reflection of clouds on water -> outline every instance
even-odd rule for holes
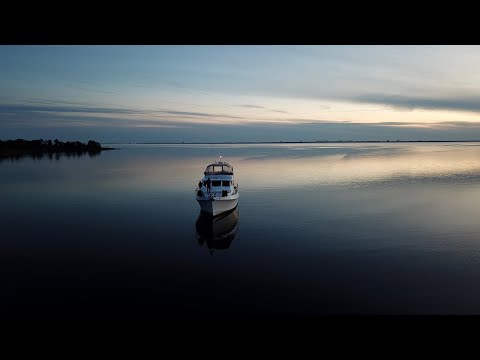
[[[258,160],[267,159],[272,157],[272,156],[267,154],[264,154],[260,155],[255,155],[240,159],[238,160],[241,161]]]
[[[452,146],[453,144],[370,144],[363,145],[354,144],[347,146],[320,146],[314,145],[310,148],[306,146],[290,151],[281,151],[272,156],[244,159],[240,168],[238,179],[244,187],[258,187],[278,188],[296,186],[308,187],[315,186],[344,186],[375,184],[379,182],[417,181],[423,182],[454,179],[466,177],[470,178],[480,176],[480,148],[476,146]],[[295,178],[295,184],[291,183]]]
[[[227,213],[212,217],[211,215],[201,212],[198,217],[196,223],[196,233],[197,241],[201,247],[205,244],[211,253],[215,250],[224,250],[229,248],[236,235],[238,228],[239,211],[237,206],[235,209]]]
[[[384,148],[374,148],[362,149],[359,151],[354,151],[347,153],[343,156],[343,159],[348,159],[365,157],[388,156],[393,156],[407,154],[413,150],[403,147],[393,147],[391,148],[387,147]]]
[[[366,144],[335,145],[315,144],[305,144],[304,146],[288,145],[278,145],[274,152],[267,154],[256,154],[240,159],[240,161],[261,160],[266,161],[272,159],[303,159],[313,157],[319,158],[331,156],[341,156],[344,158],[367,156],[386,155],[397,155],[403,153],[411,152],[411,147],[390,145]]]

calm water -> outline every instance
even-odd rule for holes
[[[96,156],[6,160],[0,162],[0,315],[175,315],[278,314],[480,314],[480,143],[387,144],[170,145],[124,145]],[[194,197],[194,190],[206,166],[220,155],[233,165],[240,192],[239,209],[213,225],[210,219],[202,217]]]

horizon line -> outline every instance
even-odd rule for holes
[[[179,145],[186,144],[184,145],[193,144],[279,144],[283,143],[294,144],[301,143],[305,144],[316,143],[400,143],[423,142],[436,142],[434,143],[443,142],[480,142],[480,140],[338,140],[334,141],[326,140],[324,141],[247,141],[215,142],[104,142],[104,144],[170,144]]]

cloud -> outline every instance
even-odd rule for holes
[[[203,112],[199,112],[179,111],[171,109],[149,109],[127,108],[112,107],[90,106],[79,106],[72,105],[68,106],[56,105],[52,105],[48,103],[38,102],[30,100],[29,102],[38,103],[38,105],[22,104],[0,104],[0,114],[6,115],[25,114],[32,114],[47,113],[53,116],[66,116],[70,114],[80,114],[86,117],[96,116],[102,114],[112,117],[129,116],[134,120],[141,116],[160,117],[158,116],[173,115],[186,119],[190,118],[203,119],[213,118],[218,119],[229,119],[246,120],[245,118],[231,115]],[[170,120],[178,120],[175,117]]]
[[[0,113],[10,112],[19,113],[46,112],[59,113],[59,112],[82,113],[98,113],[121,114],[130,114],[141,113],[141,110],[119,108],[101,107],[87,106],[89,107],[73,106],[64,106],[42,105],[33,105],[11,104],[0,104]]]
[[[250,108],[261,109],[273,112],[288,114],[290,113],[287,111],[282,110],[270,109],[264,106],[254,105],[248,104],[245,104],[241,105],[232,105],[236,107]]]
[[[333,121],[314,118],[266,116],[262,118],[248,118],[212,112],[180,111],[173,108],[151,109],[132,108],[117,106],[87,106],[80,104],[63,102],[57,105],[53,102],[32,99],[20,104],[0,104],[0,133],[4,136],[20,136],[24,133],[38,134],[44,137],[60,128],[66,134],[74,134],[83,129],[91,129],[95,133],[100,129],[111,129],[112,135],[121,133],[128,137],[128,128],[136,136],[153,141],[213,141],[212,137],[222,139],[217,141],[277,141],[356,140],[467,140],[480,139],[480,123],[464,121],[449,121],[429,123],[410,121],[386,121],[368,124],[351,121]]]
[[[292,141],[383,140],[464,140],[473,140],[480,139],[480,124],[464,123],[458,127],[452,126],[449,122],[441,123],[434,127],[417,127],[380,125],[376,124],[319,122],[311,123],[278,123],[274,124],[262,123],[253,123],[231,124],[219,123],[214,126],[206,123],[196,123],[185,121],[172,122],[169,118],[133,121],[110,116],[98,117],[92,116],[88,118],[81,113],[66,115],[43,113],[37,113],[34,119],[28,114],[18,114],[8,122],[4,121],[3,117],[0,113],[0,139],[19,138],[63,138],[74,139],[93,138],[101,142],[117,141],[176,142],[227,142]]]
[[[216,114],[200,112],[188,112],[184,111],[168,110],[161,110],[157,112],[163,113],[177,115],[187,115],[191,116],[208,117],[219,117],[223,118],[240,119],[245,119],[242,117],[234,116],[222,114]]]
[[[399,95],[367,94],[350,99],[356,102],[383,105],[398,109],[409,110],[421,109],[438,110],[448,110],[474,112],[480,112],[480,96],[472,96],[444,98],[436,98],[418,97]]]
[[[261,106],[246,104],[242,105],[235,105],[233,106],[248,108],[254,108],[265,109],[265,107]]]

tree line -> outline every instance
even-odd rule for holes
[[[0,151],[4,153],[15,152],[42,153],[74,152],[99,152],[103,149],[100,143],[90,140],[86,144],[79,141],[70,141],[62,142],[57,139],[53,140],[43,140],[45,139],[31,140],[18,139],[14,140],[8,140],[4,141],[0,140]]]

